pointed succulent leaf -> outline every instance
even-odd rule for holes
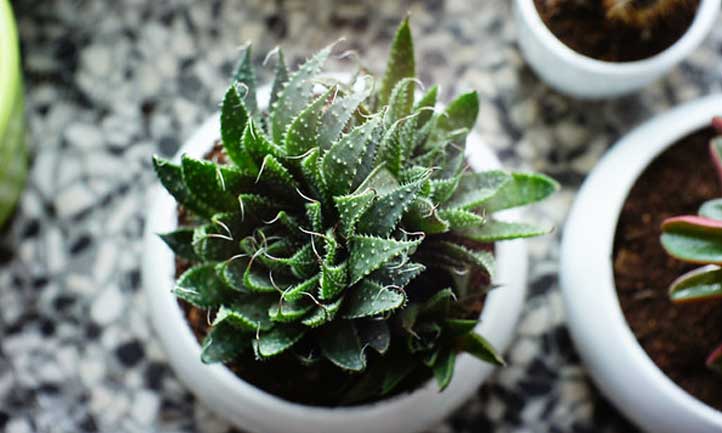
[[[203,264],[194,266],[184,272],[179,278],[173,292],[177,297],[186,301],[199,308],[204,309],[213,308],[219,306],[224,300],[227,295],[227,288],[219,277],[216,272],[214,263],[205,263]]]
[[[313,245],[309,242],[302,247],[289,258],[280,260],[281,263],[287,264],[290,268],[293,275],[300,279],[304,279],[313,276],[318,270],[318,261],[313,250]]]
[[[382,266],[389,261],[402,254],[408,253],[414,249],[421,243],[421,239],[410,241],[402,241],[369,236],[356,235],[349,238],[349,285],[353,285],[359,281],[364,277]]]
[[[501,188],[512,181],[512,176],[500,170],[493,170],[493,171],[465,173],[460,179],[459,184],[452,197],[445,205],[446,208],[475,209],[487,202],[499,192]]]
[[[722,199],[714,199],[706,202],[700,207],[699,212],[700,216],[716,220],[722,220]]]
[[[232,361],[245,351],[249,346],[250,339],[243,333],[238,331],[238,329],[228,324],[219,324],[212,327],[202,342],[202,346],[201,361],[206,364]]]
[[[226,93],[221,106],[221,137],[224,149],[232,161],[242,169],[252,173],[257,171],[257,167],[246,147],[244,141],[244,131],[248,128],[249,118],[248,110],[241,97],[238,89],[235,83],[229,87]]]
[[[268,315],[269,308],[274,302],[274,298],[267,296],[257,296],[247,295],[237,299],[237,301],[230,305],[223,305],[219,310],[213,323],[213,327],[217,326],[221,323],[231,324],[238,329],[247,332],[255,332],[259,330],[266,331],[270,329],[273,325]]]
[[[355,319],[365,317],[377,316],[397,309],[404,305],[406,301],[406,297],[404,293],[400,291],[384,287],[368,279],[363,279],[359,285],[349,289],[346,298],[345,307],[341,317],[348,319]]]
[[[175,198],[177,202],[198,215],[205,217],[209,217],[214,213],[214,209],[192,195],[185,183],[183,179],[181,167],[157,156],[153,156],[153,163],[154,169],[161,183],[168,192]]]
[[[254,113],[258,111],[256,96],[256,88],[257,84],[252,57],[252,49],[250,44],[244,51],[244,54],[235,69],[233,78],[235,82],[242,84],[245,89],[245,102],[250,111]]]
[[[399,80],[393,88],[388,101],[388,109],[385,121],[387,125],[391,125],[394,122],[411,114],[412,108],[414,101],[415,81],[416,81],[415,77],[409,77]]]
[[[282,297],[278,302],[273,303],[268,309],[267,314],[273,322],[280,322],[285,323],[298,321],[312,309],[313,304],[309,299],[303,298],[293,301],[284,300]]]
[[[670,299],[676,303],[683,303],[701,301],[717,298],[722,298],[722,271],[717,265],[709,265],[689,272],[676,279],[671,285],[669,291]]]
[[[407,163],[413,147],[414,135],[416,128],[416,119],[412,117],[407,117],[398,120],[392,123],[382,136],[377,157],[377,163],[384,162],[387,169],[395,176],[399,176],[401,171]]]
[[[488,243],[505,240],[533,237],[547,234],[551,232],[552,228],[522,223],[511,223],[494,220],[488,220],[482,225],[466,228],[455,232],[460,236],[480,242]]]
[[[184,181],[194,198],[205,204],[208,209],[215,209],[215,213],[225,211],[238,211],[237,195],[241,192],[250,190],[253,179],[233,166],[221,166],[209,161],[193,159],[185,154],[182,158],[181,167]]]
[[[407,260],[401,261],[396,261],[388,263],[383,267],[370,274],[369,278],[383,285],[391,285],[397,287],[405,287],[415,278],[421,274],[426,268],[424,265]]]
[[[299,300],[310,294],[311,295],[316,292],[321,278],[320,274],[317,275],[302,281],[289,288],[284,289],[282,297],[285,300],[291,302]]]
[[[427,124],[433,115],[433,109],[436,104],[439,89],[437,85],[433,85],[414,106],[413,111],[415,113],[419,113],[417,119],[417,126],[422,127]]]
[[[709,355],[706,361],[707,367],[718,374],[722,374],[722,345],[720,345]]]
[[[339,220],[341,227],[341,231],[344,237],[349,237],[356,233],[356,224],[361,216],[372,204],[376,194],[372,189],[367,189],[363,191],[351,194],[334,197],[334,202],[339,214]]]
[[[386,194],[392,191],[398,187],[399,183],[394,175],[389,170],[385,168],[385,164],[381,163],[374,169],[355,191],[356,193],[371,190],[380,195]]]
[[[318,145],[318,139],[324,107],[337,89],[335,85],[316,98],[308,105],[294,118],[286,132],[284,141],[287,154],[293,157],[302,155],[314,147]]]
[[[322,193],[324,190],[323,181],[321,173],[321,167],[320,148],[315,148],[308,152],[307,156],[302,159],[300,169],[301,167],[301,173],[306,184],[310,189],[315,197],[322,197]]]
[[[262,293],[273,293],[279,290],[274,286],[275,280],[271,281],[269,274],[260,267],[253,264],[250,264],[245,267],[243,274],[243,287],[251,292]]]
[[[393,41],[387,64],[387,68],[382,81],[378,96],[377,108],[387,105],[392,91],[395,86],[401,79],[415,76],[415,67],[413,43],[409,22],[407,17],[401,24],[397,30]]]
[[[488,200],[483,203],[484,209],[489,212],[493,212],[534,203],[543,200],[561,188],[558,183],[545,175],[532,173],[511,173],[512,178],[511,181],[506,183]]]
[[[395,190],[384,195],[375,200],[369,209],[365,211],[358,223],[357,228],[358,233],[380,236],[387,236],[394,230],[411,203],[415,200],[419,192],[425,181],[425,178],[399,187]]]
[[[245,218],[252,218],[259,221],[270,219],[281,209],[282,204],[277,200],[273,200],[267,197],[261,195],[250,193],[243,193],[238,196],[239,208],[239,212],[245,222]]]
[[[481,360],[492,364],[501,366],[505,365],[503,358],[499,355],[491,344],[485,338],[478,334],[472,332],[457,339],[459,348],[468,353]]]
[[[463,139],[466,135],[473,127],[478,116],[479,108],[479,98],[477,92],[474,91],[461,95],[452,101],[441,115],[437,117],[436,125],[428,139],[431,145],[448,139],[449,135],[461,130],[465,131],[460,138],[459,136],[454,137],[456,140]]]
[[[383,356],[389,349],[391,341],[391,333],[387,321],[383,320],[372,320],[356,321],[357,328],[362,345],[370,347]]]
[[[266,359],[280,354],[291,348],[297,342],[301,339],[306,332],[306,328],[299,326],[287,325],[285,326],[276,326],[269,331],[261,332],[257,339],[253,340],[253,346],[257,359]]]
[[[411,204],[403,219],[404,226],[407,230],[414,231],[420,231],[429,234],[435,234],[447,232],[450,228],[449,222],[441,218],[440,214],[431,200],[425,197],[417,197]]]
[[[485,221],[484,217],[476,213],[462,209],[440,209],[438,213],[440,218],[447,221],[451,230],[457,230],[471,228],[477,228],[483,225]]]
[[[436,293],[430,298],[422,304],[421,308],[419,313],[421,317],[444,317],[448,316],[452,303],[456,301],[456,296],[451,288],[447,288]]]
[[[365,145],[366,149],[359,161],[357,169],[349,191],[355,191],[368,177],[374,171],[377,166],[376,161],[378,144],[380,141],[383,134],[383,128],[380,126],[375,127],[377,128],[372,129],[364,145]]]
[[[285,191],[291,194],[295,195],[299,186],[293,176],[285,166],[275,157],[269,154],[264,158],[258,178],[258,182],[279,186]]]
[[[283,52],[279,47],[278,52],[278,57],[275,69],[274,79],[273,81],[269,103],[269,107],[273,107],[275,103],[279,97],[283,89],[288,81],[288,71],[285,62]]]
[[[345,261],[338,265],[333,265],[323,264],[321,275],[319,297],[323,300],[327,300],[335,298],[339,294],[347,287],[348,275],[348,262]]]
[[[243,132],[242,141],[244,150],[250,156],[254,163],[252,172],[257,176],[259,167],[266,155],[271,155],[279,159],[285,157],[286,153],[284,148],[272,142],[258,125],[256,120],[250,118]]]
[[[446,319],[443,326],[445,331],[449,337],[459,337],[467,334],[473,331],[479,322],[477,320],[461,319]]]
[[[247,268],[248,262],[245,258],[239,258],[232,260],[228,260],[219,264],[217,268],[218,275],[220,276],[226,285],[230,288],[240,292],[247,292],[248,290],[244,284],[244,274]]]
[[[459,186],[462,175],[460,174],[449,178],[431,180],[431,192],[430,197],[434,202],[443,204],[453,196]]]
[[[322,206],[320,202],[314,202],[305,204],[306,216],[311,225],[310,229],[315,232],[319,232],[323,231],[323,219]]]
[[[340,135],[359,106],[370,94],[373,88],[373,79],[368,78],[363,90],[356,92],[353,91],[342,97],[337,97],[324,113],[321,122],[321,126],[318,137],[318,145],[325,150],[329,149],[332,143],[336,142]]]
[[[428,321],[423,321],[416,324],[413,330],[413,333],[407,336],[407,347],[410,353],[415,353],[427,352],[434,349],[438,346],[439,340],[442,335],[442,328],[437,323]]]
[[[696,216],[680,216],[665,220],[662,225],[661,243],[668,253],[676,258],[687,262],[703,264],[713,263],[722,265],[722,221]]]
[[[356,127],[349,133],[345,135],[335,143],[331,147],[322,158],[321,167],[321,174],[327,191],[332,197],[349,193],[357,172],[363,162],[363,157],[367,150],[367,143],[380,122],[377,115],[362,125]]]
[[[448,241],[434,241],[424,248],[424,255],[428,254],[428,260],[427,265],[441,266],[446,268],[457,269],[459,265],[467,265],[478,271],[486,274],[493,278],[494,274],[494,255],[487,251],[473,251],[460,244]]]
[[[182,227],[177,230],[159,235],[160,238],[169,246],[176,256],[189,260],[198,260],[193,247],[193,240],[194,228],[190,227]]]
[[[195,255],[199,258],[206,261],[222,261],[238,253],[238,243],[231,238],[223,228],[212,223],[196,227],[194,231],[192,244]]]
[[[355,327],[352,321],[346,320],[342,320],[335,324],[321,329],[319,342],[323,355],[330,361],[337,366],[345,370],[357,372],[365,370],[366,364],[366,357]]]
[[[440,392],[446,389],[450,383],[453,376],[456,359],[456,352],[447,348],[439,354],[435,361],[436,361],[433,366],[433,373]]]
[[[344,299],[342,296],[329,304],[321,304],[315,307],[307,317],[302,320],[302,323],[307,326],[314,328],[318,327],[333,320],[340,309]]]
[[[314,83],[313,79],[320,71],[323,65],[331,52],[332,46],[328,46],[320,51],[301,65],[299,69],[291,74],[288,79],[271,109],[270,116],[271,134],[274,142],[278,144],[282,142],[287,129],[291,122],[306,105],[312,96]]]

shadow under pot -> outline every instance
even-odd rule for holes
[[[615,97],[634,92],[659,78],[695,50],[713,27],[720,8],[720,1],[714,0],[515,0],[515,14],[519,43],[522,53],[531,67],[548,85],[561,92],[574,97],[593,99]]]
[[[710,143],[717,133],[709,126],[711,118],[722,108],[722,94],[692,102],[653,119],[626,136],[607,154],[585,182],[572,209],[563,237],[560,278],[572,337],[596,384],[625,415],[646,431],[660,433],[686,431],[709,433],[722,431],[722,375],[706,364],[714,347],[722,343],[722,302],[719,298],[701,302],[674,303],[669,288],[680,275],[697,267],[670,256],[660,240],[662,223],[675,215],[696,214],[702,204],[721,195],[719,176],[710,157]]]

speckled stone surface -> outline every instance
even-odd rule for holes
[[[333,7],[333,1],[227,1],[65,0],[29,1],[14,1],[19,20],[27,85],[27,107],[33,155],[31,178],[16,216],[3,232],[0,253],[0,431],[11,433],[42,432],[226,432],[230,428],[191,396],[167,366],[165,356],[151,330],[139,281],[146,189],[155,180],[149,164],[152,152],[171,156],[204,118],[216,109],[240,45],[250,40],[261,54],[281,43],[295,63],[330,41],[345,35],[344,49],[358,50],[368,68],[381,72],[391,34],[402,15],[412,12],[421,81],[441,83],[446,97],[471,87],[480,91],[482,103],[477,130],[510,167],[544,171],[562,181],[564,191],[533,211],[534,217],[561,225],[581,179],[615,140],[639,122],[678,103],[722,90],[722,22],[702,47],[665,79],[637,95],[612,102],[576,102],[547,89],[524,64],[515,45],[515,31],[508,0],[429,0],[421,2],[349,2]],[[635,430],[596,392],[572,347],[565,324],[557,278],[558,234],[529,242],[532,258],[530,295],[515,343],[507,354],[510,366],[497,372],[472,400],[442,425],[429,427],[429,432],[631,432]],[[353,69],[353,61],[334,59],[329,68]]]

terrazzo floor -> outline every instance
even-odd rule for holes
[[[345,49],[357,50],[369,69],[381,72],[394,27],[407,11],[411,12],[421,81],[441,83],[446,97],[471,88],[479,90],[482,103],[477,129],[486,143],[494,148],[509,167],[542,171],[562,181],[564,191],[534,210],[534,218],[561,226],[576,191],[585,175],[614,141],[640,122],[679,103],[722,90],[722,20],[703,46],[666,78],[636,95],[611,102],[578,102],[560,95],[542,85],[521,59],[515,41],[515,31],[508,0],[448,0],[364,2],[253,0],[245,1],[27,0],[14,2],[21,35],[27,91],[27,112],[33,156],[30,180],[16,215],[3,232],[0,247],[0,430],[8,433],[153,432],[225,433],[231,428],[191,396],[167,366],[165,356],[150,328],[139,278],[146,191],[155,180],[149,163],[152,152],[169,156],[217,106],[241,45],[251,40],[260,56],[280,43],[294,64],[335,38],[346,35]],[[529,297],[517,336],[507,356],[510,366],[497,372],[463,408],[429,433],[496,432],[635,432],[592,386],[573,348],[566,329],[557,278],[559,230],[551,237],[529,241],[532,262]],[[354,69],[353,60],[334,59],[328,69]]]

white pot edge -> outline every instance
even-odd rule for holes
[[[560,92],[583,99],[615,97],[630,93],[656,80],[681,61],[699,46],[714,26],[720,11],[720,2],[716,0],[701,0],[695,19],[685,34],[674,44],[663,52],[649,58],[637,61],[620,63],[600,61],[580,54],[565,45],[550,31],[539,15],[533,0],[514,0],[514,12],[519,44],[523,55],[532,68],[548,84]]]
[[[561,253],[560,279],[568,322],[572,338],[596,384],[626,416],[648,431],[658,433],[676,433],[684,431],[703,433],[719,433],[722,429],[722,414],[689,395],[666,376],[645,353],[628,326],[619,303],[614,283],[612,256],[613,244],[618,218],[629,191],[642,171],[662,152],[677,141],[692,132],[708,125],[713,115],[722,109],[722,94],[706,97],[681,106],[656,117],[634,130],[617,143],[600,162],[584,183],[570,212],[563,235]],[[705,360],[699,360],[701,369]]]
[[[146,223],[142,269],[143,283],[152,323],[173,369],[181,380],[213,411],[242,429],[258,432],[283,431],[289,433],[334,433],[340,431],[347,433],[365,433],[369,431],[395,433],[412,433],[432,427],[456,409],[473,394],[494,369],[465,353],[458,358],[454,377],[448,388],[440,395],[433,380],[417,391],[373,404],[346,408],[320,408],[291,403],[260,390],[241,380],[223,365],[206,365],[200,362],[201,349],[190,329],[171,291],[174,286],[175,265],[173,254],[156,234],[174,230],[177,226],[176,203],[157,183],[148,193],[149,210]],[[503,353],[511,342],[523,307],[527,286],[528,259],[526,245],[523,239],[496,243],[497,283],[505,286],[489,293],[477,330]],[[175,157],[177,162],[183,152],[201,159],[220,134],[218,113],[206,121],[184,145]],[[494,153],[482,143],[479,135],[472,131],[467,140],[467,157],[474,170],[500,168],[501,164]],[[266,100],[269,89],[259,89],[260,100]],[[517,209],[503,212],[512,219],[519,215]]]

